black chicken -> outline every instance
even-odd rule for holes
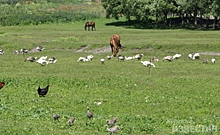
[[[40,88],[40,85],[38,88],[38,93],[41,98],[41,96],[44,97],[46,95],[49,89],[49,85],[50,87],[49,83],[45,88]]]

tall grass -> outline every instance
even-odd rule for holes
[[[197,60],[192,61],[188,59],[187,54],[193,52],[218,52],[218,48],[220,41],[218,31],[163,30],[144,30],[111,26],[104,25],[114,20],[99,19],[94,21],[96,22],[96,31],[86,31],[83,29],[84,21],[65,24],[57,24],[33,26],[7,26],[1,28],[0,37],[0,46],[6,53],[0,56],[1,62],[1,72],[0,81],[5,81],[6,85],[0,90],[0,112],[1,116],[0,123],[0,134],[75,134],[86,135],[90,134],[99,135],[108,134],[105,128],[105,120],[114,117],[119,117],[116,124],[120,126],[119,134],[131,134],[135,135],[156,134],[215,134],[219,134],[219,83],[219,56],[215,55],[201,55],[201,60]],[[132,56],[138,53],[144,53],[143,60],[150,60],[153,56],[157,56],[161,61],[155,62],[156,68],[150,68],[150,74],[148,68],[142,66],[141,62],[136,60],[120,62],[115,57],[111,60],[106,60],[104,65],[99,64],[99,59],[111,54],[109,44],[109,38],[116,33],[121,36],[121,42],[126,48],[120,52],[121,55]],[[57,63],[41,66],[36,63],[24,62],[24,59],[29,56],[35,56],[39,57],[45,55],[49,56],[54,56],[58,59]],[[23,48],[31,49],[39,45],[45,47],[44,51],[36,53],[30,53],[23,55],[15,55],[11,53],[15,50]],[[109,47],[109,52],[98,53],[86,52],[77,53],[76,50],[86,45],[90,45],[86,51],[104,47]],[[45,98],[38,97],[37,90],[38,86],[44,87],[48,84],[52,85],[51,86],[48,93]],[[173,55],[176,53],[182,53],[182,57],[172,62],[162,61],[162,58],[167,55]],[[81,56],[86,56],[90,54],[94,55],[93,61],[85,63],[76,63],[77,59]],[[88,120],[86,116],[86,107],[89,106],[94,115],[94,119]],[[53,121],[51,114],[51,109],[61,116],[60,121]],[[203,64],[202,60],[206,59],[217,58],[216,64]],[[69,127],[67,121],[71,116],[76,118],[74,126]],[[210,128],[203,130],[202,127],[208,127],[212,125],[218,126],[216,130]],[[93,103],[101,100],[102,105],[98,106]]]
[[[0,25],[2,26],[23,25],[38,25],[42,24],[59,23],[67,23],[75,21],[85,20],[98,18],[102,16],[103,16],[104,11],[101,5],[95,2],[89,3],[82,2],[75,4],[77,2],[67,3],[62,3],[36,2],[37,3],[33,2],[29,3],[18,3],[15,5],[5,4],[1,4],[0,7],[0,21],[1,19]]]

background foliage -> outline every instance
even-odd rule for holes
[[[210,0],[206,1],[200,0],[114,0],[116,1],[108,0],[102,0],[102,4],[106,11],[106,18],[113,17],[117,19],[122,16],[125,16],[129,22],[133,17],[139,21],[143,23],[149,22],[149,20],[154,20],[153,22],[155,27],[173,27],[204,28],[209,28],[211,23],[213,30],[220,26],[218,23],[220,15],[220,0]]]
[[[102,15],[104,11],[102,9],[98,3],[94,2],[87,3],[83,2],[75,1],[63,1],[55,1],[51,2],[42,0],[44,1],[22,1],[16,2],[18,1],[9,2],[11,1],[3,2],[0,6],[0,25],[4,26],[19,25],[36,25],[48,23],[65,23],[75,21],[86,20],[98,18]],[[4,4],[7,3],[9,4]]]

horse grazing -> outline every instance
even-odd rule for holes
[[[112,53],[114,57],[118,55],[119,49],[122,49],[123,46],[120,44],[120,36],[116,34],[115,34],[111,36],[110,40],[110,44],[112,52]]]
[[[85,30],[86,30],[88,26],[88,31],[90,31],[90,27],[92,27],[92,32],[94,28],[94,30],[96,30],[95,27],[95,22],[86,22],[85,24],[85,28],[84,26]]]

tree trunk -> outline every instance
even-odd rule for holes
[[[201,10],[200,12],[200,17],[199,20],[201,29],[203,25],[203,20]]]
[[[170,18],[169,25],[171,28],[172,26],[172,19],[174,19],[174,14],[172,13]]]
[[[209,27],[209,18],[206,18],[206,29],[210,28]]]
[[[165,12],[164,13],[164,26],[168,25],[167,24],[167,14],[169,13]]]
[[[185,27],[184,14],[185,13],[181,13],[181,23],[182,27]]]
[[[213,29],[216,29],[216,17],[214,17],[213,24]]]
[[[190,17],[187,13],[186,15],[186,22],[189,27],[190,25],[190,24],[189,17]]]
[[[194,26],[197,27],[197,10],[195,10],[194,13]]]
[[[156,29],[158,26],[158,17],[159,17],[157,13],[156,14]]]

